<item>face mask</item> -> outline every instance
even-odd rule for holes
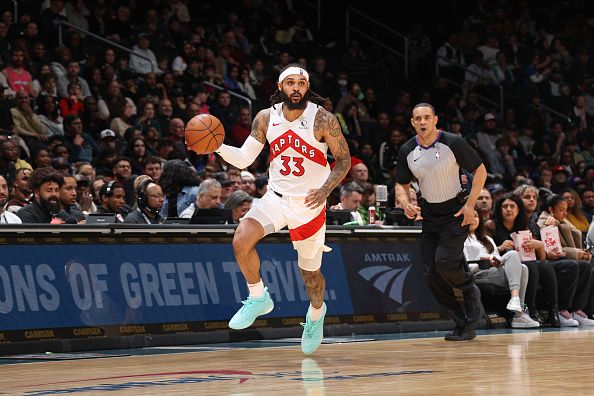
[[[340,79],[339,78],[338,83],[341,87],[345,87],[347,84],[348,83],[346,79]]]

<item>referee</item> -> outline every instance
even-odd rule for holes
[[[440,304],[444,307],[457,327],[445,336],[445,340],[456,341],[470,340],[476,337],[474,327],[483,314],[479,290],[464,258],[463,247],[474,212],[475,203],[486,179],[487,171],[476,153],[461,137],[436,129],[438,118],[432,105],[425,103],[419,103],[413,109],[411,122],[417,135],[406,142],[399,150],[396,174],[396,199],[404,209],[407,217],[412,219],[421,213],[423,220],[421,242],[422,257],[427,284]],[[422,196],[421,207],[412,204],[409,200],[409,186],[414,176],[418,180]],[[470,193],[462,188],[460,180],[460,167],[474,174]]]

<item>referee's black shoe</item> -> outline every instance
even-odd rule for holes
[[[470,327],[456,327],[455,329],[445,335],[444,339],[448,341],[467,341],[476,338],[476,334],[474,330]]]

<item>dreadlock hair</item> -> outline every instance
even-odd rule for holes
[[[311,86],[306,92],[304,96],[304,100],[312,102],[321,106],[329,99],[323,97],[311,90]],[[272,106],[279,103],[282,103],[282,91],[278,89],[270,96],[270,101]],[[286,66],[281,70],[281,74],[285,70],[290,67],[298,67],[303,68],[300,64],[295,63],[291,63]]]

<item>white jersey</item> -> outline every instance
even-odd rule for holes
[[[316,115],[321,106],[308,102],[307,106],[302,115],[292,122],[287,121],[284,117],[282,112],[283,104],[278,104],[270,108],[270,119],[266,136],[270,146],[270,160],[268,185],[270,189],[284,196],[305,196],[310,189],[318,189],[326,182],[331,170],[327,160],[327,144],[320,142],[315,138],[313,125]]]

